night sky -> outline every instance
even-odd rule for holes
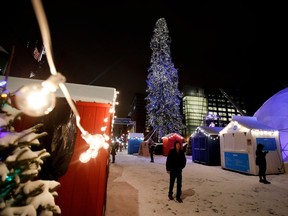
[[[150,43],[156,21],[162,17],[166,19],[171,39],[171,57],[179,76],[179,90],[185,85],[202,87],[222,88],[228,92],[230,88],[238,88],[247,94],[248,101],[253,102],[252,114],[271,96],[288,85],[287,66],[284,62],[284,42],[286,23],[284,14],[284,6],[279,3],[271,3],[244,1],[169,1],[131,1],[58,1],[44,0],[43,3],[50,28],[56,68],[67,78],[67,82],[100,86],[115,87],[120,93],[118,100],[120,104],[115,112],[118,117],[125,117],[128,113],[130,104],[135,93],[144,93],[146,88],[147,71],[149,67],[151,55]],[[20,1],[13,0],[0,4],[2,24],[5,19],[6,28],[13,32],[23,41],[34,41],[41,38],[37,21],[30,1],[26,0]]]

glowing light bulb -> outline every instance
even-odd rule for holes
[[[56,102],[56,98],[55,94],[48,89],[44,87],[40,84],[32,84],[24,86],[16,92],[15,100],[18,108],[19,109],[24,113],[30,116],[38,117],[47,114],[53,110],[55,106]]]
[[[83,163],[87,163],[91,158],[90,154],[87,152],[85,152],[81,154],[79,158],[79,160]]]
[[[108,143],[104,143],[103,146],[103,148],[107,150],[109,148],[109,144]]]
[[[104,132],[106,130],[107,126],[103,126],[103,128],[102,126],[100,130]]]
[[[67,79],[60,73],[56,73],[55,75],[51,75],[48,79],[44,81],[40,84],[32,84],[24,86],[17,91],[15,99],[17,107],[24,113],[30,116],[38,117],[47,114],[53,110],[55,106],[56,102],[56,97],[54,93],[58,88],[60,83],[64,83]]]

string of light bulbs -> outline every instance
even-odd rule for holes
[[[80,155],[80,161],[84,163],[88,162],[92,158],[97,157],[98,152],[100,148],[108,149],[109,145],[106,141],[110,139],[105,133],[106,126],[101,128],[101,131],[103,131],[103,135],[97,134],[92,135],[85,130],[82,126],[80,122],[80,116],[74,103],[70,95],[68,90],[65,85],[66,79],[61,73],[57,72],[53,59],[52,54],[52,45],[48,23],[46,17],[41,0],[31,0],[36,17],[39,25],[42,38],[50,71],[52,75],[48,79],[44,81],[40,84],[32,84],[24,86],[17,91],[15,97],[15,101],[19,109],[24,113],[28,115],[36,117],[47,114],[53,110],[55,106],[56,102],[56,97],[54,93],[59,87],[63,93],[72,111],[76,117],[76,124],[79,129],[81,133],[81,137],[88,143],[89,149],[85,152]],[[110,109],[110,112],[115,112],[115,109]],[[104,119],[104,122],[107,122],[107,119]],[[32,107],[31,102],[34,102]]]

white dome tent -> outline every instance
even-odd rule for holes
[[[258,120],[259,121],[266,125],[276,129],[279,131],[279,136],[282,154],[282,157],[284,162],[288,162],[288,87],[284,89],[275,94],[271,97],[255,112],[253,116],[257,118]]]

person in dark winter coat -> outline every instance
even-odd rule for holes
[[[150,160],[151,158],[150,162],[153,163],[154,163],[154,152],[155,146],[153,140],[150,139],[149,142],[148,146],[149,148]]]
[[[260,143],[257,145],[256,154],[256,165],[258,165],[259,169],[259,182],[262,183],[266,184],[270,184],[270,182],[266,180],[266,167],[267,169],[266,162],[266,153],[267,155],[268,151],[263,151],[264,145]]]
[[[174,148],[169,151],[166,161],[166,170],[167,172],[170,176],[169,187],[168,196],[170,200],[173,200],[173,190],[175,181],[177,178],[177,181],[176,200],[179,202],[183,202],[181,198],[182,190],[182,171],[186,165],[186,157],[184,152],[181,148],[181,145],[179,141],[174,142]]]
[[[112,159],[112,163],[115,163],[116,150],[117,144],[116,143],[112,145],[111,150]]]

